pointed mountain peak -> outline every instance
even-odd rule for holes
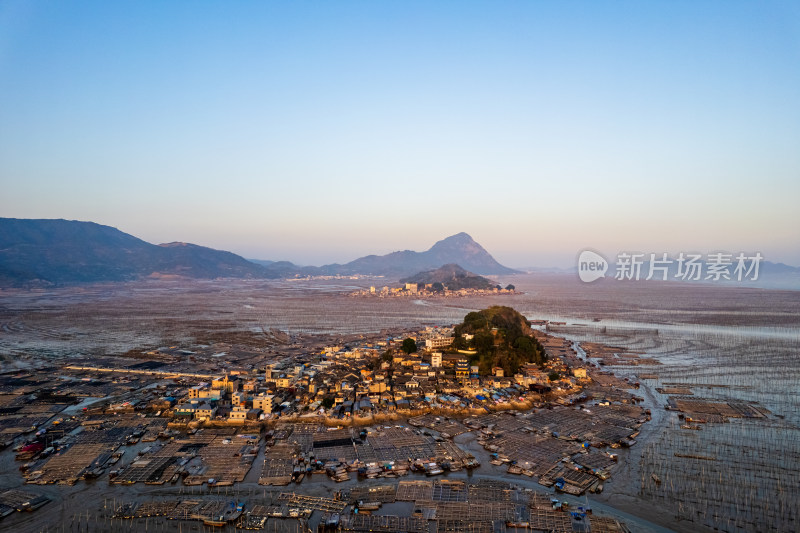
[[[439,241],[434,245],[434,247],[441,244],[448,243],[448,244],[453,243],[475,243],[474,239],[466,232],[460,232]]]
[[[449,250],[450,251],[454,250],[467,251],[472,253],[485,252],[482,246],[475,241],[470,235],[464,232],[461,232],[436,242],[428,251],[433,252]]]
[[[430,248],[426,253],[433,264],[440,264],[455,263],[462,266],[467,270],[481,274],[508,274],[516,272],[500,264],[478,243],[468,233],[462,232],[439,241]]]

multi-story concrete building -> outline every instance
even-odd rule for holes
[[[273,403],[274,395],[263,394],[253,397],[253,409],[261,409],[265,413],[271,413],[273,408]]]
[[[453,337],[435,337],[430,339],[426,339],[426,348],[430,350],[435,349],[443,348],[451,345],[454,341]]]

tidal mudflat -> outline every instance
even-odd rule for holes
[[[79,354],[107,355],[137,349],[232,337],[267,344],[276,355],[318,337],[326,339],[429,325],[458,323],[467,312],[496,304],[513,306],[530,319],[551,320],[550,332],[578,342],[599,342],[657,360],[659,364],[633,364],[624,358],[603,358],[603,364],[620,375],[639,382],[653,417],[625,457],[624,467],[594,500],[639,515],[674,530],[796,530],[798,526],[800,414],[796,392],[800,377],[800,292],[662,283],[619,283],[583,284],[567,276],[531,275],[502,278],[501,283],[514,283],[522,295],[435,300],[364,300],[348,298],[346,294],[371,282],[358,280],[302,281],[149,282],[40,291],[3,291],[0,312],[0,351],[4,369],[36,366],[40,358],[69,358]],[[48,487],[48,491],[66,490],[63,503],[83,497],[79,487]],[[13,462],[3,461],[3,486],[11,481]]]

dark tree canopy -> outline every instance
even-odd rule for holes
[[[452,345],[450,346],[456,350],[466,350],[469,348],[469,344],[467,340],[462,336],[455,337]]]
[[[409,354],[417,351],[417,346],[415,340],[411,338],[407,338],[403,341],[401,349],[407,354]]]
[[[479,355],[489,354],[494,347],[494,337],[490,332],[486,331],[480,331],[475,334],[473,341],[473,345],[477,350]]]

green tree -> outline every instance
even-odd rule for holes
[[[500,361],[500,365],[503,369],[505,376],[512,376],[518,372],[520,364],[518,353],[511,351]]]
[[[533,360],[536,354],[536,348],[532,340],[529,337],[521,336],[514,341],[513,345],[518,351],[520,353],[530,360]]]
[[[492,373],[493,362],[492,358],[484,357],[480,359],[479,365],[479,373],[486,376]]]
[[[328,409],[332,408],[334,404],[334,398],[330,396],[326,396],[328,397],[324,397],[322,401],[321,406],[327,410]]]
[[[452,347],[458,350],[464,350],[468,348],[468,344],[464,337],[460,335],[459,335],[454,338],[454,341],[452,345]]]
[[[506,324],[506,327],[503,331],[503,337],[505,341],[508,346],[514,346],[517,340],[524,337],[523,331],[519,324],[514,323]]]
[[[549,381],[555,381],[561,378],[560,374],[556,371],[553,371],[549,373],[548,377]]]
[[[513,291],[515,290],[515,286],[512,284],[508,284],[505,288],[506,290]]]
[[[487,316],[480,312],[469,312],[465,317],[464,321],[464,325],[470,330],[474,330],[486,327],[488,327],[489,323]]]
[[[431,290],[434,292],[443,292],[445,289],[444,285],[440,282],[436,282],[432,284]]]
[[[411,338],[407,338],[403,341],[401,349],[407,354],[413,353],[417,351],[417,346],[415,340]]]
[[[494,339],[493,335],[489,332],[484,330],[476,333],[473,339],[473,344],[476,350],[481,354],[487,354],[491,352],[494,346]]]

